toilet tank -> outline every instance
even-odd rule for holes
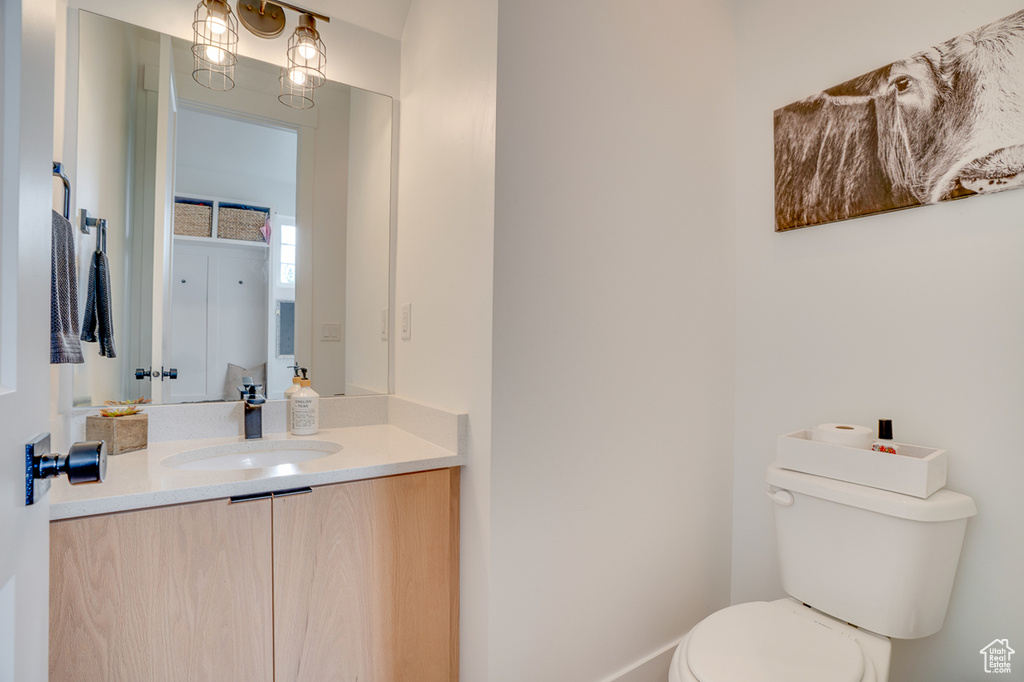
[[[923,499],[771,466],[768,470],[769,495],[773,502],[782,585],[787,594],[827,614],[879,634],[902,639],[917,639],[933,634],[942,628],[960,555],[967,519],[977,513],[973,499],[944,488]]]

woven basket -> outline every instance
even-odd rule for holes
[[[212,206],[208,205],[182,202],[174,202],[174,234],[185,236],[212,237]]]
[[[251,241],[265,241],[261,231],[269,214],[263,211],[220,206],[218,210],[218,237],[228,239]]]

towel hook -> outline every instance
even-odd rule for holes
[[[83,208],[79,210],[80,215],[80,219],[79,221],[81,232],[85,234],[90,234],[90,228],[95,227],[102,223],[104,228],[106,225],[106,219],[90,217],[87,210]]]

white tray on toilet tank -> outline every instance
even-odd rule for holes
[[[801,430],[779,437],[776,463],[783,468],[923,498],[946,486],[947,452],[943,450],[907,444],[898,443],[899,455],[815,441],[810,430]]]

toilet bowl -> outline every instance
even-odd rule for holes
[[[750,602],[722,609],[703,620],[686,635],[677,647],[670,667],[669,682],[887,682],[891,644],[888,638],[846,624],[789,598],[771,602]]]

